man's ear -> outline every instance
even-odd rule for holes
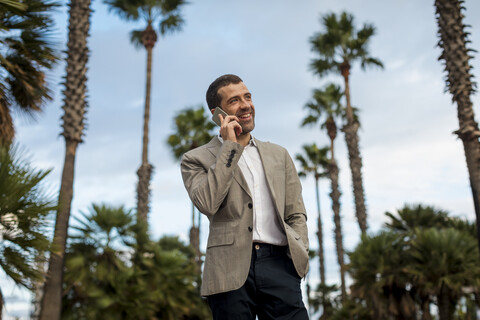
[[[213,115],[215,111],[215,108],[211,109],[210,110],[212,114]]]

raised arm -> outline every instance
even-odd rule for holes
[[[215,215],[229,191],[233,178],[233,174],[244,148],[238,143],[226,140],[220,148],[215,160],[212,165],[212,159],[202,155],[201,152],[192,152],[187,153],[182,157],[181,168],[182,176],[185,187],[192,201],[199,211],[208,216]],[[203,149],[202,152],[209,152]]]

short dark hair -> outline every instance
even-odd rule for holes
[[[223,87],[232,84],[237,84],[244,81],[239,77],[232,74],[226,74],[219,77],[211,83],[206,93],[206,99],[209,109],[213,109],[220,106],[221,101],[222,97],[218,94],[218,90]]]

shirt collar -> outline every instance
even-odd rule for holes
[[[253,146],[257,147],[257,144],[253,136],[254,135],[249,136],[251,137],[249,143],[248,142],[247,146]],[[219,140],[223,145],[224,140],[223,139],[220,135],[217,136]]]

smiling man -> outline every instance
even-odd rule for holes
[[[265,319],[308,319],[307,311],[303,305],[300,284],[308,269],[308,235],[306,223],[307,218],[301,194],[301,185],[291,157],[285,149],[277,145],[254,138],[251,134],[255,126],[255,109],[250,91],[238,76],[228,74],[217,78],[208,88],[206,97],[209,108],[213,114],[216,108],[221,108],[226,115],[220,115],[220,134],[205,145],[184,154],[181,165],[182,175],[187,192],[197,208],[209,218],[210,226],[202,283],[201,294],[207,297],[214,319]]]

